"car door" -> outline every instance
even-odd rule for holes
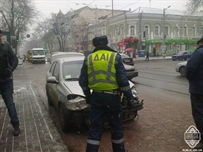
[[[57,92],[56,90],[58,83],[47,83],[47,88],[49,96],[51,100],[55,105],[57,108],[57,101],[58,103],[57,98]],[[58,82],[59,80],[59,64],[58,62],[54,62],[51,67],[48,73],[47,74],[47,78],[50,77],[55,77]]]
[[[59,74],[60,65],[57,61],[56,64],[52,74],[52,76],[54,76],[58,82],[58,83],[51,83],[51,90],[52,96],[52,100],[57,106],[58,102],[57,104],[58,100],[58,91],[57,87],[59,83]]]

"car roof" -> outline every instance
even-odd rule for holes
[[[86,56],[74,56],[70,57],[64,57],[63,59],[63,57],[56,60],[61,60],[62,62],[66,62],[77,61],[81,61],[79,60],[83,61],[85,57]]]
[[[79,55],[83,56],[84,54],[83,53],[75,52],[55,52],[51,55],[54,56],[66,54],[68,54],[75,55],[73,54],[78,55]]]

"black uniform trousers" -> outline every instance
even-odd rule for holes
[[[105,93],[93,92],[91,96],[90,120],[90,125],[88,133],[88,139],[87,143],[86,152],[98,152],[99,146],[100,141],[104,127],[104,123],[106,119],[109,123],[111,130],[111,140],[112,144],[113,152],[125,152],[123,138],[123,133],[122,112],[122,106],[120,96],[117,94],[109,94]]]
[[[201,134],[201,142],[203,142],[203,94],[195,94],[191,93],[190,96],[191,102],[192,112],[193,118],[195,122],[197,128]]]

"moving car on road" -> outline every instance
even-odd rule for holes
[[[85,97],[81,88],[78,82],[81,68],[84,60],[84,56],[77,56],[73,57],[60,58],[53,62],[46,76],[46,92],[49,106],[54,106],[58,109],[60,116],[60,120],[63,131],[68,131],[72,125],[79,126],[85,124],[86,126],[89,125],[89,106],[86,102]],[[122,99],[123,111],[123,121],[133,120],[137,115],[137,111],[143,108],[143,103],[138,100],[136,88],[134,86],[130,81],[131,86],[131,90],[135,99],[137,102],[137,106],[132,108],[128,108],[126,98],[121,95]]]
[[[186,71],[186,67],[187,61],[183,62],[181,62],[176,65],[176,72],[179,72],[181,76],[185,77],[186,72],[185,74]]]
[[[192,54],[191,52],[187,51],[180,51],[178,54],[172,55],[172,59],[173,61],[178,60],[186,60],[190,58]]]

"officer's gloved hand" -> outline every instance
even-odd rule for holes
[[[5,75],[3,76],[7,78],[11,77],[12,71],[8,68],[6,68],[3,75]]]
[[[129,101],[128,99],[128,107],[131,108],[135,107],[137,103],[138,102],[134,99],[130,99]]]
[[[90,95],[86,95],[85,97],[86,99],[86,103],[89,104],[91,103]]]

